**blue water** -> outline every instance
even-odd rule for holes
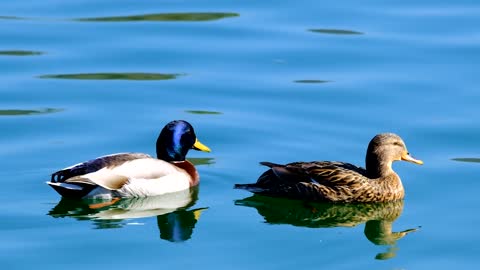
[[[294,267],[305,269],[475,269],[479,266],[478,199],[480,167],[477,161],[480,156],[480,98],[478,73],[480,60],[480,4],[476,1],[282,1],[44,1],[3,1],[0,5],[0,150],[1,169],[0,210],[0,261],[3,269],[62,269],[107,268],[290,269]],[[162,126],[173,119],[185,119],[192,123],[200,140],[212,149],[212,153],[190,152],[201,176],[200,190],[179,196],[180,202],[155,212],[141,212],[135,205],[157,205],[159,201],[124,201],[113,207],[90,208],[95,202],[64,201],[44,183],[52,172],[78,162],[109,153],[132,151],[154,154],[154,143]],[[403,137],[412,155],[425,161],[424,167],[404,162],[393,165],[407,190],[403,205],[370,210],[312,205],[253,197],[251,204],[240,202],[252,195],[232,188],[234,183],[254,182],[264,170],[257,162],[266,160],[278,163],[305,160],[342,160],[363,166],[366,145],[379,132],[395,132]],[[377,226],[372,215],[397,232],[417,228],[403,237],[369,240]],[[388,219],[381,213],[397,213]]]

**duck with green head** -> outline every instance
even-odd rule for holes
[[[258,194],[314,201],[339,202],[382,202],[398,200],[404,198],[404,189],[400,177],[392,170],[392,162],[401,160],[423,165],[422,160],[417,160],[410,155],[403,140],[397,135],[392,133],[377,134],[370,142],[366,154],[366,169],[348,163],[331,161],[296,162],[283,165],[266,162],[260,163],[271,168],[260,176],[256,183],[250,184],[237,184],[234,188],[243,189]]]
[[[120,153],[104,156],[68,167],[53,173],[48,184],[64,197],[79,198],[93,197],[98,198],[155,196],[187,189],[199,183],[199,175],[192,163],[185,159],[189,149],[210,152],[209,148],[198,141],[193,128],[188,122],[181,120],[176,120],[167,124],[161,131],[156,143],[157,158],[141,153]]]

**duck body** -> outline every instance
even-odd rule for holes
[[[163,129],[157,141],[157,158],[141,153],[120,153],[104,156],[68,167],[53,173],[48,184],[64,197],[71,198],[99,198],[156,196],[188,189],[199,184],[199,175],[193,164],[185,159],[186,152],[191,148],[209,152],[209,148],[200,143],[196,138],[192,127],[186,121],[173,121]],[[171,137],[177,137],[172,140],[164,140]],[[191,134],[186,132],[191,130]],[[169,148],[170,144],[174,146]]]
[[[348,163],[329,161],[314,161],[310,162],[296,162],[283,165],[266,162],[260,163],[271,168],[263,173],[259,178],[256,183],[242,185],[238,183],[235,187],[241,189],[245,189],[254,193],[268,196],[281,197],[311,201],[340,202],[382,202],[396,200],[400,199],[404,197],[404,189],[399,177],[395,174],[385,178],[379,179],[368,179],[365,169]]]
[[[85,197],[92,198],[131,197],[136,197],[155,196],[184,190],[199,184],[199,176],[193,165],[188,161],[172,162],[168,162],[154,158],[148,155],[140,153],[119,153],[101,157],[63,169],[52,174],[52,179],[49,183],[54,189],[64,196],[81,198]]]
[[[313,201],[336,202],[384,202],[398,200],[404,198],[404,189],[400,178],[391,167],[392,162],[396,160],[403,160],[420,164],[424,162],[412,158],[406,150],[405,145],[399,136],[389,133],[376,135],[370,143],[367,150],[366,163],[366,168],[359,167],[349,163],[329,161],[295,162],[284,165],[266,162],[260,164],[270,167],[258,179],[256,183],[250,184],[237,184],[234,188],[247,190],[254,193],[263,195]]]

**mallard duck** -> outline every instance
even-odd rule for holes
[[[163,128],[158,137],[156,144],[157,158],[141,153],[120,153],[104,156],[68,167],[52,174],[48,184],[64,197],[79,198],[87,198],[140,197],[161,195],[187,189],[199,183],[199,175],[193,164],[185,159],[189,149],[210,152],[209,148],[198,141],[193,128],[187,121],[177,120],[169,123]]]
[[[375,136],[369,143],[366,155],[366,169],[348,163],[331,161],[296,162],[283,165],[267,162],[260,163],[270,168],[261,175],[255,184],[236,184],[235,188],[244,189],[257,194],[282,197],[312,201],[343,202],[384,202],[398,200],[404,198],[404,189],[400,177],[392,170],[392,161],[401,160],[423,165],[423,161],[413,158],[408,152],[404,142],[398,135],[391,133],[383,133]]]

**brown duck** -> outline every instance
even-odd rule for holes
[[[266,162],[260,163],[271,168],[260,176],[256,183],[250,184],[236,184],[234,188],[247,190],[256,194],[312,201],[343,202],[384,202],[398,200],[404,198],[404,189],[400,177],[392,170],[392,161],[403,160],[423,165],[423,161],[413,158],[408,152],[404,142],[398,135],[390,133],[383,133],[375,136],[369,143],[366,155],[366,169],[348,163],[331,161],[295,162],[283,165]]]

